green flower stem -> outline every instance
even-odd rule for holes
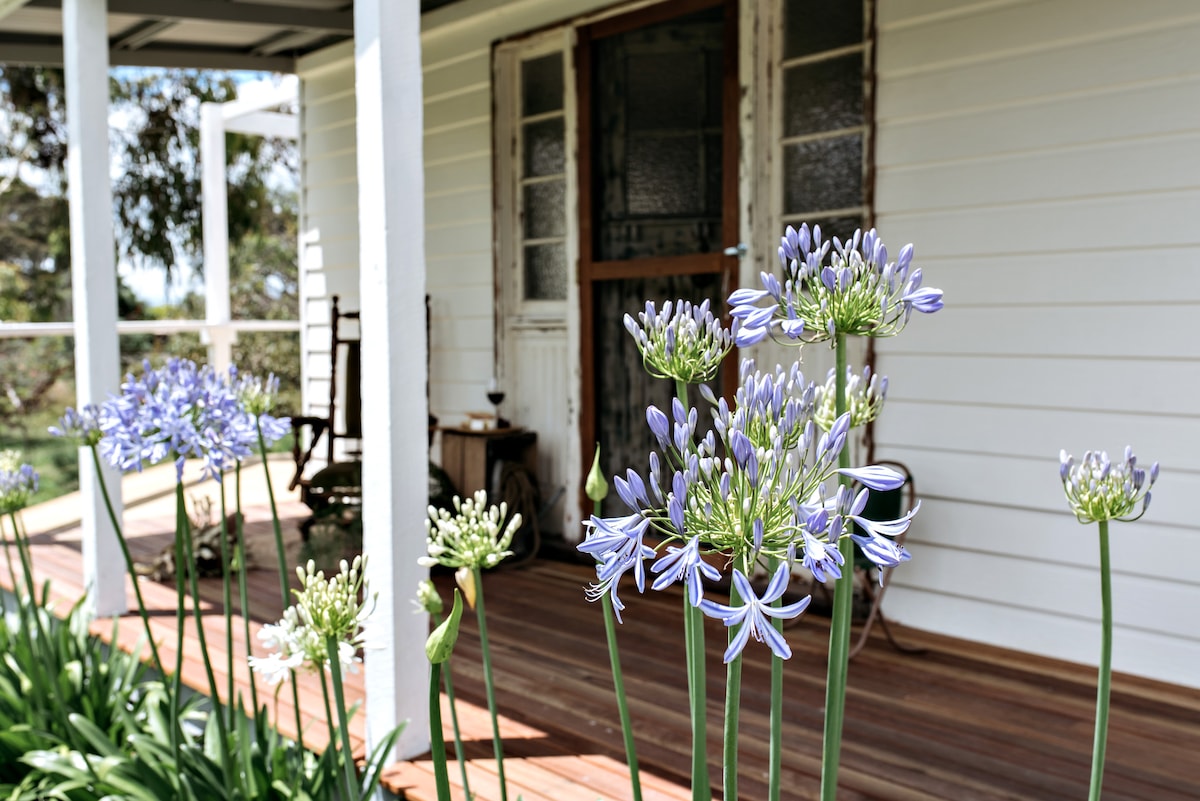
[[[184,528],[177,534],[183,543],[186,562],[176,563],[176,573],[182,573],[186,568],[192,597],[193,613],[197,631],[197,641],[200,651],[213,706],[212,714],[218,715],[219,724],[217,728],[220,752],[220,760],[224,775],[227,779],[232,781],[236,775],[231,766],[228,739],[229,722],[226,716],[228,708],[223,710],[220,701],[217,684],[207,646],[207,640],[204,630],[201,609],[201,601],[197,573],[195,566],[190,526],[184,503],[183,485],[181,481],[177,486],[177,502]],[[181,637],[180,646],[181,654],[183,642]]]
[[[706,705],[707,690],[703,612],[691,606],[685,592],[684,599],[684,613],[692,739],[692,792],[694,801],[709,801],[711,797],[711,784],[707,766]],[[676,395],[686,410],[688,406],[687,383],[677,379],[675,383]]]
[[[27,637],[35,630],[42,647],[42,653],[53,654],[48,645],[50,640],[43,622],[41,611],[36,595],[36,586],[33,579],[32,562],[15,510],[9,514],[11,524],[19,558],[21,562],[29,597],[28,605],[21,603],[15,574],[13,584],[14,593],[18,598],[18,605],[23,617],[29,618],[21,624]],[[40,669],[33,669],[28,671],[33,689],[39,699],[38,707],[43,710],[48,709],[58,718],[58,723],[66,730],[70,728],[65,709],[55,701],[53,682],[52,677],[60,674],[62,666],[55,664],[36,666]]]
[[[247,657],[251,654],[251,633],[248,592],[246,558],[246,544],[241,502],[241,462],[235,464],[235,529],[237,542],[236,549],[239,566],[238,575],[238,584],[240,607],[241,608]],[[257,693],[255,671],[250,669],[249,676],[253,720],[257,721],[260,712]],[[297,724],[299,724],[299,714],[297,710]],[[296,685],[292,682],[294,690]]]
[[[634,735],[627,700],[616,634],[616,621],[611,599],[607,592],[602,597],[602,609],[611,669],[629,771],[633,801],[642,801],[642,795]],[[593,514],[599,518],[602,514],[602,500],[595,500],[593,506]]]
[[[332,674],[332,682],[339,729],[344,760],[343,764],[349,793],[347,799],[356,799],[360,798],[359,786],[350,738],[348,717],[344,698],[343,679],[339,657],[337,640],[331,636],[326,636],[326,649]]]
[[[179,708],[182,692],[182,673],[184,642],[184,625],[186,620],[185,599],[186,595],[185,566],[183,544],[184,531],[187,527],[187,521],[182,482],[178,482],[176,488],[176,523],[174,557],[177,599],[176,634],[176,657],[171,682],[171,704],[169,720],[172,743],[176,764],[183,764],[182,749],[182,731],[179,719]]]
[[[3,535],[2,527],[0,527],[0,536],[3,540],[4,553],[8,569],[10,574],[14,595],[17,595],[18,581],[19,581],[11,556],[11,546],[7,537]],[[14,529],[14,538],[17,533]],[[20,605],[18,596],[18,607]],[[0,519],[0,524],[2,524],[2,519]]]
[[[606,593],[602,597],[603,615],[615,692],[622,729],[624,743],[630,775],[633,801],[641,801],[642,797],[639,770],[634,737],[626,696],[616,636],[615,616],[610,596]]]
[[[145,606],[133,560],[123,533],[121,522],[117,517],[104,477],[102,466],[96,445],[89,446],[102,497],[119,544],[134,591],[139,614],[143,624],[155,667],[160,676],[166,676],[155,640],[151,631],[148,613]]]
[[[836,581],[830,636],[822,762],[821,801],[836,801],[841,744],[844,720],[851,618],[853,609],[854,548],[852,539],[838,532],[839,549],[844,561],[842,576]],[[847,360],[845,335],[839,332],[836,338],[835,390],[836,418],[846,412],[846,378]],[[850,447],[849,440],[839,455],[839,468],[848,468],[850,464]],[[844,485],[852,483],[848,476],[840,475],[839,482]]]
[[[446,761],[447,763],[441,716],[440,691],[441,663],[435,663],[431,665],[429,700],[431,744],[431,754],[434,770],[438,801],[450,801],[450,789]],[[469,790],[464,787],[464,797],[470,798]],[[460,750],[459,757],[461,765],[462,755]],[[454,732],[458,737],[457,727]],[[460,747],[456,741],[456,747]]]
[[[336,764],[339,738],[331,703],[328,684],[330,679],[323,668],[317,667],[320,672],[322,696],[328,733],[328,743],[326,747],[327,752],[332,752]],[[351,795],[347,795],[347,800],[354,797],[351,790]],[[349,753],[345,753],[344,757],[349,760]],[[291,678],[296,679],[295,674]]]
[[[740,716],[740,698],[742,678],[742,657],[740,652],[727,666],[723,753],[724,798],[730,801],[736,801],[738,794],[738,736]],[[729,606],[736,607],[741,603],[740,595],[731,581]],[[738,628],[729,628],[727,637],[730,641],[737,634]],[[744,558],[740,569],[747,572]],[[746,621],[741,625],[749,625]]]
[[[232,565],[229,552],[228,542],[227,512],[224,482],[219,482],[220,492],[220,554],[222,565],[222,599],[225,628],[225,636],[227,671],[227,689],[226,704],[230,723],[232,724],[235,694],[232,605],[232,579],[231,575]]]
[[[290,573],[288,569],[279,516],[269,469],[268,452],[262,431],[260,418],[255,418],[258,443],[265,475],[279,569],[282,609],[286,610],[289,605],[289,581]],[[293,681],[292,686],[293,705],[295,713],[297,737],[298,744],[303,747],[301,716],[301,709],[297,686]]]
[[[446,667],[443,678],[447,699],[450,707],[452,727],[457,759],[460,769],[463,786],[464,798],[469,800],[473,796],[470,792],[466,758],[457,713],[455,697],[449,658],[445,663]],[[443,759],[444,761],[444,737],[440,732],[440,705],[437,709],[439,720],[436,726],[431,723],[431,732],[436,732],[434,736],[442,739]],[[432,701],[437,691],[438,681],[431,679],[431,718],[433,710]],[[440,615],[432,615],[435,627],[443,622]],[[433,667],[434,671],[440,671],[440,663],[434,663]]]
[[[503,762],[503,747],[499,729],[492,668],[488,640],[483,588],[480,568],[477,566],[472,569],[476,592],[475,608],[478,625],[487,699],[492,726],[494,751],[497,767],[501,801],[507,801],[507,790]]]
[[[469,800],[472,796],[469,787],[467,764],[457,713],[452,677],[449,659],[445,664],[444,682],[447,698],[450,706],[452,727],[457,759],[460,769],[464,793],[464,797]]]
[[[1102,613],[1102,627],[1101,650],[1098,677],[1096,719],[1089,796],[1089,801],[1099,801],[1104,772],[1111,687],[1112,618],[1111,571],[1109,550],[1108,521],[1104,519],[1098,521],[1099,530]]]
[[[771,662],[770,695],[770,737],[769,742],[768,797],[769,801],[779,801],[781,789],[782,725],[783,660],[772,653]],[[768,571],[772,576],[778,568],[779,559],[771,556],[768,563]],[[771,624],[782,634],[783,628],[783,620],[779,618],[772,618]],[[778,598],[771,603],[773,607],[782,607],[782,598]]]

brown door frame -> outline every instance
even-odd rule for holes
[[[737,282],[738,257],[725,255],[723,250],[736,247],[739,240],[739,147],[738,105],[740,99],[738,9],[738,0],[672,0],[596,22],[578,29],[574,54],[576,83],[578,203],[581,396],[580,400],[581,476],[586,476],[592,463],[597,437],[593,282],[640,277],[717,274],[722,278],[722,295],[727,295]],[[717,6],[725,7],[723,54],[722,119],[722,249],[712,253],[613,261],[595,261],[592,219],[592,168],[591,111],[592,41]],[[731,401],[737,385],[736,347],[725,361],[722,392]],[[592,509],[581,482],[578,490],[580,507],[586,519]]]

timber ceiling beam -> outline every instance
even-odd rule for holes
[[[229,0],[108,0],[107,13],[140,16],[152,19],[178,22],[197,21],[275,26],[296,30],[306,30],[353,36],[353,13],[349,11],[329,11],[309,8],[237,2]],[[61,0],[28,0],[28,6],[36,8],[61,8]],[[20,0],[0,0],[0,17],[7,3],[21,5]]]
[[[240,52],[216,51],[209,49],[188,49],[177,47],[143,47],[136,50],[110,50],[110,62],[112,66],[156,67],[164,68],[242,70],[290,73],[295,72],[295,59],[289,56],[256,56]],[[0,37],[0,49],[5,63],[47,66],[63,66],[63,49],[60,43],[38,43],[7,41]]]

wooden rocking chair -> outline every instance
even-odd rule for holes
[[[338,295],[332,295],[329,400],[326,414],[322,416],[298,416],[292,418],[294,473],[288,489],[300,488],[301,500],[314,514],[299,526],[306,543],[313,525],[321,518],[345,527],[360,522],[362,495],[361,339],[343,336],[342,321],[361,319],[359,311],[341,311]],[[435,480],[431,482],[431,504],[445,506],[455,493],[441,469],[431,465]],[[314,454],[324,447],[325,466],[308,477],[304,474]],[[428,417],[428,445],[432,445],[438,419],[432,413]],[[338,441],[354,441],[353,447],[338,449]],[[426,296],[426,328],[429,335],[429,300]],[[339,364],[344,364],[345,376],[339,379]],[[300,444],[307,439],[307,448]]]
[[[313,516],[299,526],[306,542],[311,528],[318,518],[335,515],[352,520],[356,520],[361,509],[362,487],[361,445],[362,439],[361,398],[361,351],[359,338],[343,337],[341,325],[343,321],[359,319],[359,311],[341,311],[338,296],[332,296],[329,403],[326,414],[321,416],[298,416],[292,418],[294,473],[288,489],[300,488],[301,501],[313,510]],[[304,475],[314,453],[324,445],[325,466],[309,476]],[[357,444],[351,449],[342,448],[339,453],[338,442],[353,441]],[[344,354],[345,377],[339,381],[339,364]],[[301,447],[307,431],[307,448]],[[338,398],[340,385],[345,398]]]

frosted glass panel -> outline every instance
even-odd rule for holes
[[[564,245],[557,243],[524,246],[524,294],[526,300],[562,300],[566,298],[566,262]]]
[[[863,204],[863,187],[862,168],[863,160],[862,137],[859,133],[846,136],[815,140],[784,146],[784,214],[856,207]]]
[[[705,197],[701,189],[705,174],[702,170],[701,140],[693,134],[680,136],[648,137],[632,139],[628,142],[627,159],[627,207],[630,215],[664,216],[703,214],[705,207]]]
[[[785,7],[785,58],[793,58],[862,42],[864,37],[863,0],[787,0]]]
[[[705,55],[702,51],[687,52],[629,52],[626,58],[626,67],[629,78],[638,85],[630,94],[627,106],[629,131],[638,131],[677,128],[694,128],[700,124],[705,111],[704,105]]]
[[[863,125],[863,57],[860,52],[846,56],[792,67],[784,73],[784,135],[790,137]]]
[[[521,63],[522,116],[529,116],[562,109],[563,105],[563,74],[562,57],[560,53],[555,53],[525,61]]]
[[[565,167],[564,119],[559,117],[532,123],[528,123],[523,126],[523,147],[524,151],[523,174],[527,177],[539,176],[564,173]]]
[[[524,187],[524,235],[526,239],[537,239],[565,236],[565,188],[562,179],[529,184]]]
[[[721,6],[595,41],[591,94],[592,119],[593,251],[597,261],[673,256],[711,252],[721,247],[723,174],[721,161],[724,12]]]

